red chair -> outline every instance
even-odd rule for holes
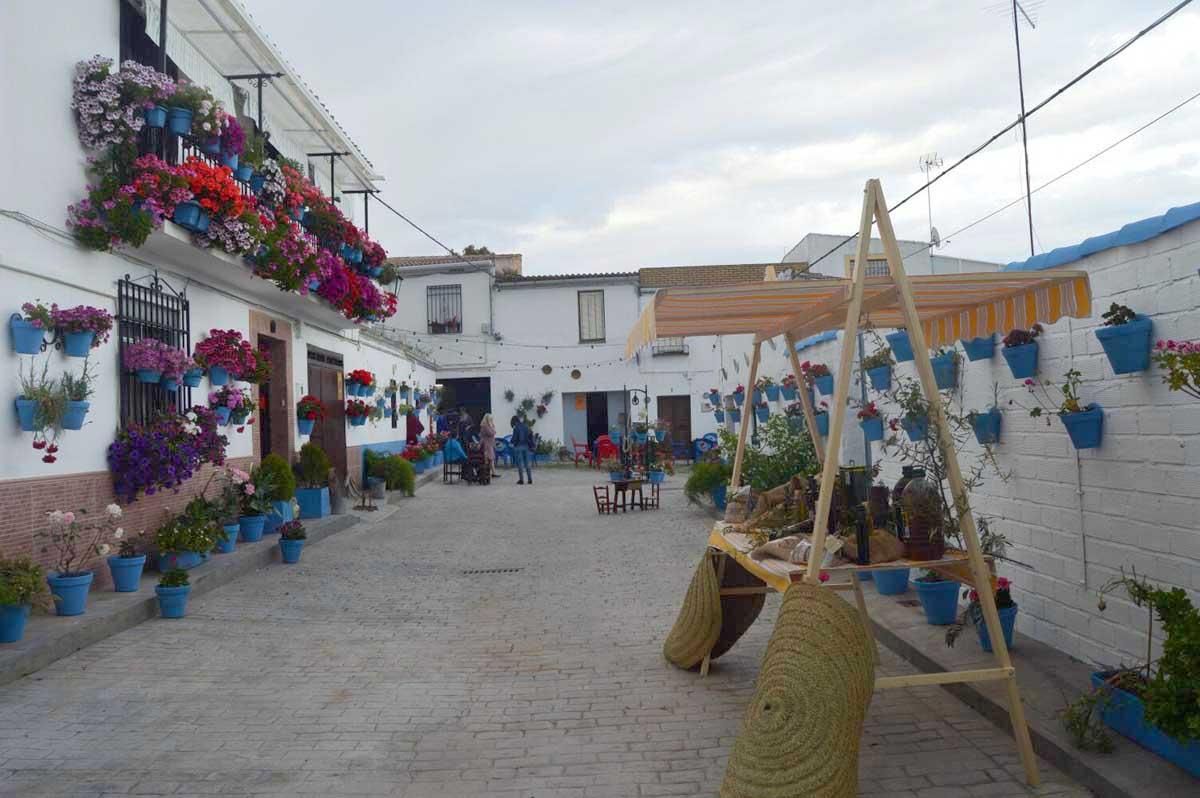
[[[606,435],[602,435],[597,438],[596,445],[596,455],[599,461],[603,461],[607,459],[620,459],[620,451],[618,447],[612,443],[611,439]]]
[[[577,468],[582,458],[590,468],[595,465],[594,457],[590,449],[586,443],[582,444],[577,442],[575,438],[571,435],[571,442],[573,447],[574,457],[574,463]]]

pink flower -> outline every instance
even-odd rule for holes
[[[829,572],[821,571],[819,575],[819,582],[823,583],[828,581],[830,577]]]
[[[63,520],[66,524],[70,524],[74,522],[76,517],[72,511],[68,511],[63,514]]]
[[[999,577],[997,580],[998,589],[1004,589],[1009,588],[1011,584],[1010,580],[1004,577]]]
[[[246,495],[251,496],[255,494],[256,489],[254,483],[246,482],[243,487]]]
[[[1031,378],[1026,378],[1028,379],[1025,379],[1023,384],[1028,387],[1032,387],[1035,383],[1034,382]]]

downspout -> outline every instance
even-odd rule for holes
[[[1084,589],[1088,589],[1088,581],[1087,570],[1088,564],[1085,519],[1085,514],[1083,502],[1084,492],[1082,484],[1082,464],[1079,450],[1073,447],[1076,467],[1075,471],[1077,500],[1081,542],[1082,578],[1079,583]],[[1068,317],[1068,332],[1069,356],[1072,368],[1074,368],[1074,348],[1073,321]]]

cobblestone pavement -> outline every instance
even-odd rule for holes
[[[298,566],[275,565],[194,601],[186,620],[147,622],[0,689],[0,796],[218,795],[581,798],[609,796],[715,795],[774,620],[778,598],[773,596],[758,623],[705,681],[666,665],[659,652],[704,541],[708,518],[675,490],[663,491],[663,511],[599,518],[593,508],[589,474],[541,469],[533,486],[517,488],[511,473],[487,487],[430,485],[390,517],[311,546]],[[960,796],[1088,795],[1045,767],[1045,785],[1034,794],[1021,787],[1012,740],[936,687],[875,695],[860,759],[862,795],[900,798]],[[897,674],[907,667],[884,651],[884,670]],[[517,573],[463,573],[517,568]]]

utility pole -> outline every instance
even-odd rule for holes
[[[1019,29],[1019,15],[1024,17],[1032,29],[1036,27],[1032,19],[1017,0],[1012,0],[1012,9],[1013,27],[1017,61],[1020,104],[1022,139],[1024,154],[1027,211],[1030,254],[1032,258],[1035,254],[1031,198],[1031,181],[1029,169],[1029,161],[1025,101],[1023,85],[1023,76]]]

